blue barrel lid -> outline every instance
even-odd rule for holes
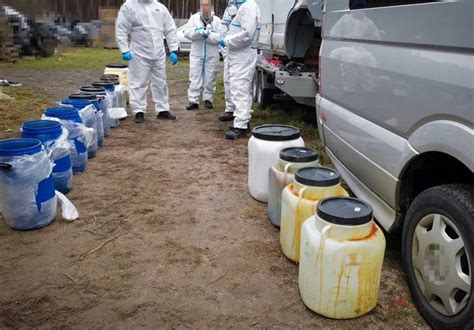
[[[82,123],[81,117],[80,116],[78,110],[72,107],[56,107],[54,108],[50,108],[46,109],[45,114],[46,116],[56,118],[74,121],[72,122]]]
[[[56,121],[50,120],[33,120],[35,121],[30,121],[22,123],[22,132],[30,135],[34,135],[47,134],[51,135],[51,139],[54,139],[58,137],[62,134],[62,127],[61,123]]]
[[[328,168],[320,167],[306,167],[298,170],[295,174],[295,181],[301,184],[309,186],[318,187],[327,187],[334,186],[340,183],[340,174],[336,171]]]
[[[24,138],[17,138],[19,139],[0,140],[0,156],[14,156],[29,155],[33,155],[42,151],[42,142],[36,139]]]
[[[328,222],[339,225],[347,225],[351,226],[362,225],[370,222],[373,217],[373,209],[369,204],[359,199],[348,197],[329,197],[318,202],[317,209],[317,215],[322,219]]]

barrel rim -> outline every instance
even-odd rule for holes
[[[0,156],[11,156],[32,155],[41,152],[42,148],[42,143],[39,139],[25,138],[16,138],[14,139],[0,140]]]

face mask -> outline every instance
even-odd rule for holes
[[[234,16],[237,14],[238,9],[236,5],[232,3],[231,5],[230,3],[227,9],[227,12],[229,16],[233,17]]]

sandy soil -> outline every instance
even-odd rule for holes
[[[114,129],[95,159],[90,161],[88,171],[74,177],[74,189],[68,195],[81,212],[81,219],[71,224],[58,220],[42,230],[20,232],[9,229],[4,221],[0,222],[0,327],[28,327],[127,328],[136,327],[194,328],[223,327],[239,328],[258,327],[298,328],[317,327],[351,328],[427,327],[410,301],[400,264],[396,237],[390,240],[384,267],[379,304],[374,311],[356,320],[340,321],[323,318],[306,309],[299,297],[297,281],[298,267],[283,256],[279,246],[279,232],[267,221],[265,205],[252,200],[247,191],[247,140],[231,142],[222,139],[227,126],[214,119],[221,109],[211,111],[189,112],[185,110],[187,81],[185,66],[169,72],[171,104],[179,120],[175,122],[158,122],[150,111],[142,125],[135,125],[131,119],[123,122],[120,128]],[[100,73],[92,70],[65,72],[10,71],[7,78],[18,80],[47,94],[53,101],[62,98],[78,86],[94,80]],[[109,240],[107,244],[93,253],[87,253]]]

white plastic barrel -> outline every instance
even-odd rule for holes
[[[339,173],[331,169],[320,167],[308,167],[297,170],[294,179],[294,183],[289,184],[282,192],[281,227],[280,236],[280,241],[283,252],[287,258],[299,263],[300,255],[300,239],[302,224],[316,212],[316,206],[319,200],[329,197],[338,196],[348,196],[347,192],[341,187],[340,177]]]
[[[291,147],[280,150],[280,156],[278,162],[270,168],[269,173],[268,204],[267,211],[271,223],[277,227],[280,227],[281,221],[281,203],[282,191],[286,186],[294,181],[294,174],[298,169],[306,167],[312,167],[319,166],[318,158],[318,154],[315,150],[302,147]]]
[[[295,127],[284,125],[264,125],[252,129],[253,136],[249,139],[248,146],[248,160],[249,164],[248,175],[248,183],[249,191],[252,197],[259,201],[264,202],[268,202],[268,170],[278,161],[280,151],[285,148],[290,147],[304,147],[304,142],[301,137],[301,133],[299,129]]]
[[[299,270],[299,287],[302,300],[308,308],[321,315],[332,318],[343,319],[358,317],[371,311],[377,304],[380,280],[385,248],[385,238],[383,233],[372,219],[372,207],[366,203],[354,198],[329,198],[319,202],[317,209],[317,214],[311,217],[303,225],[301,236],[301,252]]]

